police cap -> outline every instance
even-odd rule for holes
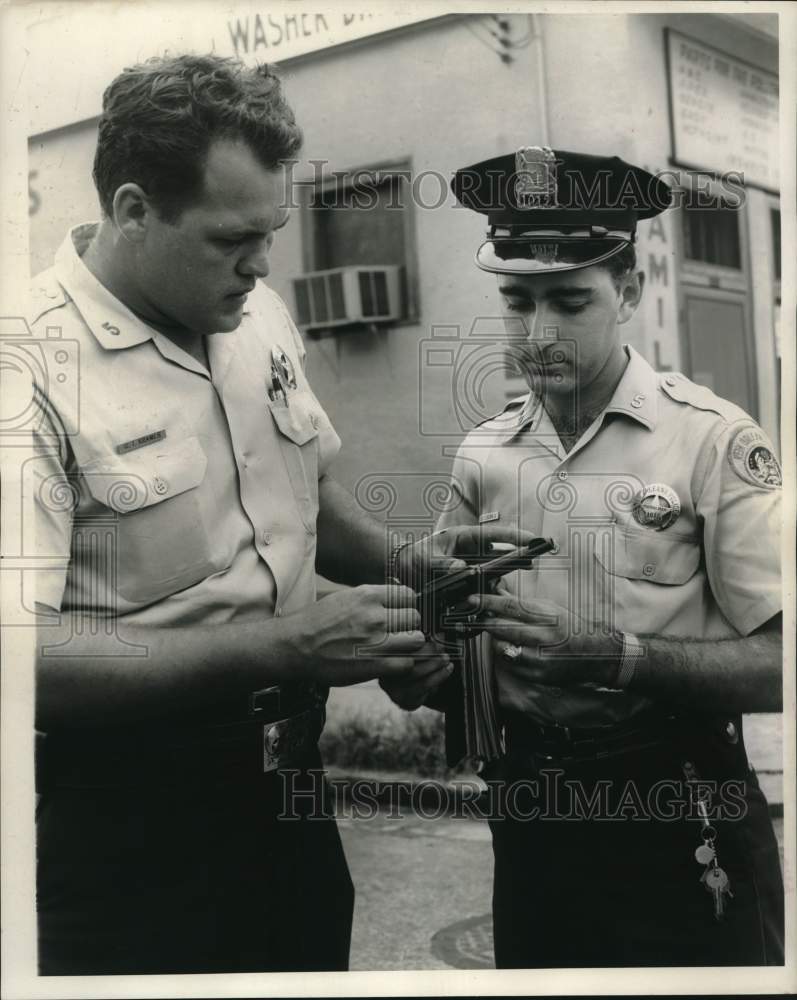
[[[464,206],[487,215],[488,236],[477,252],[476,264],[484,270],[499,273],[529,273],[571,270],[602,262],[635,242],[637,220],[654,217],[671,205],[671,188],[652,174],[617,157],[603,157],[531,146],[457,170],[450,185],[456,198]]]

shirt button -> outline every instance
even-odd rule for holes
[[[734,744],[738,742],[738,733],[737,728],[732,721],[728,721],[725,728],[726,737],[729,743]]]
[[[676,379],[670,376],[670,377],[665,378],[665,383],[667,386],[672,387],[676,385]]]
[[[160,495],[163,495],[168,492],[169,486],[167,481],[159,476],[155,476],[153,482],[153,486],[156,493]]]
[[[311,414],[310,419],[311,423],[314,429],[318,429],[319,423],[319,417],[315,414]]]
[[[557,475],[560,480],[564,481],[568,479],[568,474],[566,471],[562,470],[563,471],[559,471]]]
[[[654,564],[645,564],[643,567],[643,575],[647,577],[652,577],[655,573],[655,569],[656,569]]]
[[[262,541],[264,545],[269,545],[271,542],[273,537],[271,531],[264,530],[261,535]]]

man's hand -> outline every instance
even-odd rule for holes
[[[435,689],[449,678],[453,670],[453,665],[446,654],[440,654],[434,643],[428,643],[415,655],[415,664],[411,669],[400,676],[381,677],[378,683],[396,705],[411,712],[421,706]]]
[[[421,622],[414,591],[402,586],[363,585],[352,589],[329,595],[314,605],[281,619],[281,628],[288,630],[284,637],[295,649],[303,665],[303,673],[333,686],[353,684],[377,677],[392,678],[402,677],[413,669],[416,657],[421,656],[428,668],[436,670],[444,666],[448,659],[428,645],[420,626]]]
[[[611,686],[617,674],[622,648],[616,637],[588,627],[581,619],[564,608],[550,601],[538,599],[521,604],[512,594],[472,596],[467,600],[474,610],[488,613],[480,624],[492,635],[498,668],[520,675],[527,683],[560,687],[590,682],[603,686]]]
[[[446,528],[432,534],[400,550],[395,561],[395,570],[401,582],[420,590],[431,579],[432,572],[452,572],[465,568],[464,557],[489,554],[492,543],[497,542],[518,546],[527,545],[536,537],[533,533],[508,526],[493,525],[465,525]]]

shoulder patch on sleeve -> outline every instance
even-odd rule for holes
[[[687,404],[699,409],[716,413],[729,422],[733,422],[743,419],[750,420],[749,415],[737,405],[718,396],[709,388],[691,381],[680,373],[668,373],[660,376],[659,383],[661,388],[669,397],[678,402]]]
[[[749,425],[739,429],[731,439],[728,449],[728,460],[733,470],[743,481],[764,489],[776,489],[782,486],[782,475],[779,463],[775,456],[768,438],[761,428],[754,425]]]

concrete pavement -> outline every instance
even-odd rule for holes
[[[490,910],[493,859],[488,824],[473,818],[442,816],[426,820],[405,810],[398,817],[383,809],[369,819],[341,818],[340,829],[357,893],[351,955],[351,970],[428,970],[452,968],[476,969],[493,967]],[[783,860],[783,819],[774,820]]]

